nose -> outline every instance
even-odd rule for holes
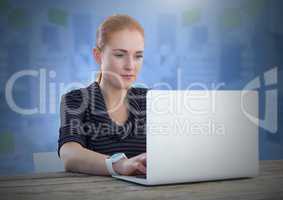
[[[125,64],[125,69],[129,70],[133,70],[135,68],[135,64],[134,57],[133,59],[130,55],[127,59],[126,63]]]

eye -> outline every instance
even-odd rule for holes
[[[143,57],[143,55],[136,55],[137,60],[138,59],[142,59]]]
[[[123,54],[116,54],[113,56],[120,58],[124,56]]]

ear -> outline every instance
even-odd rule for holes
[[[93,55],[98,65],[99,64],[100,66],[101,62],[101,50],[98,48],[93,48]]]

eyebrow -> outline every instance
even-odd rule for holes
[[[124,49],[113,49],[113,51],[121,51],[125,53],[129,52],[128,51]],[[138,51],[135,53],[143,53],[143,51]]]

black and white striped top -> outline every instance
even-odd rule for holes
[[[133,87],[129,88],[126,96],[128,99],[128,109],[129,113],[127,121],[122,125],[120,125],[111,120],[106,107],[105,101],[98,83],[96,82],[87,87],[72,91],[62,96],[61,103],[61,123],[59,131],[58,150],[58,156],[60,148],[64,143],[72,141],[77,142],[86,148],[103,154],[111,155],[118,152],[124,152],[128,157],[132,157],[141,153],[146,152],[146,94],[149,89]]]

